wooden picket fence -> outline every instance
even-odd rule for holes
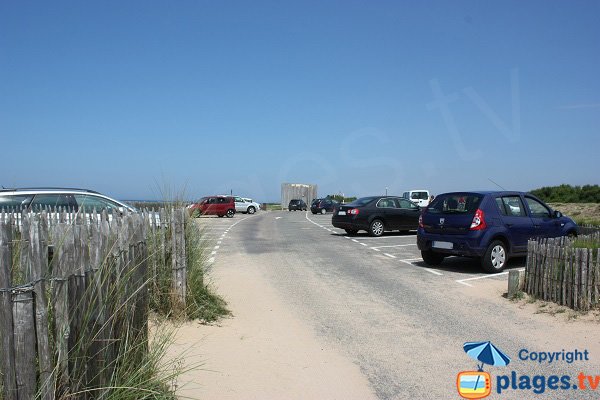
[[[600,305],[600,253],[598,249],[578,248],[573,248],[574,240],[569,238],[564,238],[530,240],[528,244],[528,253],[525,274],[524,290],[530,295],[578,310],[585,311]],[[596,233],[589,236],[579,237],[594,243],[600,243],[600,234]]]
[[[2,397],[7,400],[40,398],[45,400],[63,397],[85,398],[102,398],[125,351],[130,358],[147,350],[148,293],[160,262],[172,259],[172,296],[185,308],[186,271],[184,226],[185,209],[177,210],[119,215],[60,211],[33,213],[0,212],[0,374],[2,378]],[[156,247],[150,253],[147,244],[150,237]]]

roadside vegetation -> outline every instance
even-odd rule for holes
[[[562,185],[550,187],[544,187],[533,190],[530,192],[547,203],[600,203],[600,186],[598,185],[570,186],[572,185],[563,184]]]
[[[573,219],[579,226],[600,226],[600,204],[596,203],[562,203],[549,203],[550,207]]]

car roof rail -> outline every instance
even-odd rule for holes
[[[101,194],[97,191],[96,191],[89,189],[76,188],[58,187],[33,187],[11,188],[5,188],[3,187],[0,191],[6,192],[7,191],[22,191],[45,190],[62,190],[82,192],[92,193],[97,194]]]

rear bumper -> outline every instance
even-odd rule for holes
[[[332,225],[337,228],[343,229],[358,230],[368,230],[368,225],[365,221],[355,219],[352,217],[344,216],[340,216],[334,215],[332,218]]]
[[[487,250],[487,246],[482,245],[483,234],[479,231],[471,232],[467,235],[449,235],[433,234],[425,232],[423,228],[418,228],[417,235],[417,245],[420,251],[432,251],[443,254],[470,257],[482,257]],[[452,243],[452,249],[447,249],[432,247],[434,241]]]

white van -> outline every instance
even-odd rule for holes
[[[412,190],[404,192],[402,197],[411,201],[421,207],[428,207],[429,203],[430,194],[428,190],[419,189],[421,190]]]

